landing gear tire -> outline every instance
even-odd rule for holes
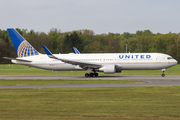
[[[165,74],[161,74],[162,77],[165,77]]]
[[[85,77],[97,77],[98,75],[99,74],[94,71],[94,73],[85,73]]]
[[[164,75],[166,69],[162,69],[162,73],[161,76],[164,77],[165,77],[165,73]]]
[[[98,73],[94,73],[94,76],[97,77],[98,77]]]
[[[92,77],[95,75],[92,73],[89,74],[91,78]]]
[[[87,73],[86,72],[85,77],[89,77],[90,75],[91,74]]]

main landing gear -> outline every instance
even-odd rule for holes
[[[98,73],[94,72],[96,73],[87,73],[86,72],[85,77],[95,77],[93,76],[97,77],[98,75]]]
[[[165,77],[165,73],[164,75],[166,69],[162,69],[162,73],[161,76],[164,77]]]
[[[93,69],[88,68],[87,71],[88,72],[90,73],[86,73],[85,76],[86,77],[95,77],[93,76],[97,77],[98,76],[98,72],[97,74],[96,71]],[[95,73],[90,72],[93,71]]]

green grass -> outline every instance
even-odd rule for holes
[[[58,84],[99,84],[114,83],[136,83],[145,82],[143,81],[138,81],[122,80],[0,80],[0,85],[43,85]]]
[[[56,119],[61,120],[98,120],[102,119],[109,120],[120,120],[118,119],[127,120],[152,120],[156,119],[161,120],[176,120],[180,119],[180,87],[123,87],[119,88],[59,88],[37,89],[0,89],[0,119],[4,119],[23,120],[52,120]]]
[[[86,72],[87,71],[54,71],[44,70],[36,68],[30,68],[26,66],[14,64],[1,64],[0,67],[0,75],[83,75],[83,77]],[[161,75],[162,71],[160,70],[125,70],[121,72],[123,73],[110,74],[98,73],[101,75]],[[180,64],[177,64],[177,65],[167,69],[165,73],[167,75],[180,75]]]

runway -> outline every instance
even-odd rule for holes
[[[0,86],[0,89],[13,88],[78,88],[95,87],[129,87],[148,86],[180,86],[180,76],[167,76],[163,77],[159,76],[107,76],[91,77],[87,77],[76,75],[71,76],[69,75],[59,75],[55,76],[49,75],[0,75],[0,80],[130,80],[143,81],[147,81],[143,83],[126,83],[100,84],[69,84],[51,85],[20,85],[4,86]]]

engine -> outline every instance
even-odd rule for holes
[[[118,67],[114,65],[106,65],[102,67],[98,70],[105,73],[106,74],[112,74],[117,72],[121,72],[121,69]]]

